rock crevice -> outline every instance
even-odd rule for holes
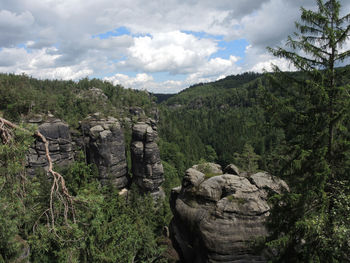
[[[118,120],[112,117],[102,118],[97,114],[90,116],[80,123],[83,135],[83,145],[85,148],[87,161],[96,165],[99,172],[99,179],[103,185],[107,184],[111,184],[117,188],[121,189],[129,185],[130,178],[128,177],[125,150],[125,144],[124,133]]]
[[[50,114],[47,119],[43,120],[41,116],[37,116],[37,118],[29,120],[29,123],[36,124],[38,125],[38,131],[43,134],[49,143],[49,149],[50,155],[54,163],[61,166],[65,166],[71,163],[74,159],[73,143],[72,140],[68,125],[59,119],[55,118]],[[27,170],[29,175],[35,175],[35,170],[39,168],[47,169],[48,163],[45,151],[45,146],[42,141],[36,140],[32,146],[29,149],[27,156]]]
[[[133,182],[144,192],[149,192],[155,197],[163,196],[164,194],[160,186],[164,180],[163,171],[163,167],[161,162],[159,149],[156,141],[158,136],[157,131],[156,122],[149,118],[146,122],[139,122],[134,125],[132,129],[132,137],[131,152],[132,164]]]
[[[265,257],[256,251],[249,245],[260,237],[264,237],[268,234],[265,224],[270,209],[267,199],[269,192],[279,193],[283,191],[288,191],[288,187],[285,182],[266,173],[257,173],[248,177],[244,172],[240,173],[237,167],[232,165],[226,169],[224,174],[219,165],[209,163],[194,166],[186,171],[181,187],[173,188],[170,203],[174,215],[170,227],[172,240],[184,262],[266,262]]]

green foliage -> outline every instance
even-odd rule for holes
[[[245,171],[252,174],[252,173],[257,172],[258,168],[258,161],[261,157],[255,153],[253,148],[250,144],[246,143],[241,154],[237,153],[234,154],[234,163],[235,163],[241,168]]]
[[[18,257],[21,253],[21,243],[18,237],[21,231],[20,227],[22,222],[26,218],[25,209],[23,206],[23,201],[19,197],[25,196],[25,191],[23,188],[25,181],[25,173],[24,169],[25,155],[28,145],[32,142],[31,138],[21,132],[17,132],[17,140],[12,140],[6,145],[1,144],[0,147],[0,261],[8,262]]]
[[[263,79],[261,75],[253,73],[246,73],[241,75],[231,76],[215,82],[193,86],[171,97],[160,105],[161,115],[159,129],[159,133],[162,140],[161,149],[161,157],[170,162],[181,161],[183,165],[177,164],[176,168],[183,166],[187,168],[197,163],[202,158],[212,162],[217,162],[224,166],[234,161],[234,153],[242,152],[244,145],[248,143],[253,146],[255,152],[262,157],[259,161],[259,168],[266,169],[266,157],[274,150],[274,146],[279,143],[281,135],[279,130],[266,124],[263,110],[258,103],[261,94],[258,88]],[[175,157],[176,153],[180,153],[187,157],[181,160]],[[171,153],[168,147],[162,147],[169,143],[173,144]]]
[[[177,186],[181,185],[181,177],[178,173],[177,169],[172,165],[165,161],[162,161],[164,172],[164,178],[165,180],[162,186],[163,187],[167,197],[171,196],[170,195],[171,189]]]
[[[269,224],[272,234],[268,244],[281,252],[276,262],[345,262],[350,252],[350,245],[345,237],[350,231],[350,222],[344,212],[349,206],[348,199],[350,195],[349,187],[350,150],[349,115],[350,101],[347,88],[341,75],[342,69],[336,70],[335,66],[350,56],[350,51],[341,52],[342,44],[348,38],[350,15],[340,18],[340,1],[332,0],[325,2],[318,0],[318,11],[306,10],[302,8],[301,23],[295,23],[300,33],[288,38],[288,45],[293,51],[280,48],[270,50],[274,55],[288,59],[303,75],[282,74],[277,67],[275,73],[268,76],[269,90],[266,89],[265,106],[269,120],[277,127],[283,128],[284,140],[276,150],[279,161],[279,174],[288,181],[293,191],[271,198],[274,205]]]
[[[66,184],[75,200],[76,223],[71,221],[66,225],[63,218],[57,214],[55,231],[51,230],[47,213],[51,184],[51,180],[43,173],[39,173],[33,178],[26,177],[24,165],[26,152],[33,139],[24,134],[19,133],[9,144],[0,146],[0,261],[7,262],[18,260],[26,247],[30,246],[30,262],[153,262],[156,258],[160,263],[163,249],[157,242],[157,237],[165,223],[169,221],[169,212],[167,207],[161,206],[161,209],[157,210],[151,197],[141,196],[132,190],[127,201],[112,187],[101,187],[94,173],[94,167],[86,165],[83,157],[61,172],[65,175]],[[56,199],[54,205],[59,208],[60,204]]]
[[[129,89],[125,89],[119,85],[115,86],[110,83],[96,79],[83,79],[78,82],[69,81],[47,80],[38,80],[24,75],[4,74],[0,74],[0,110],[5,118],[14,121],[18,121],[24,116],[29,116],[33,114],[50,112],[59,118],[66,121],[72,127],[76,127],[78,122],[92,113],[99,112],[110,115],[122,117],[128,115],[128,107],[137,106],[143,107],[147,114],[150,112],[154,104],[155,99],[146,92]],[[93,88],[100,90],[100,94],[94,93]]]
[[[205,161],[207,160],[201,159],[199,164],[198,164],[197,168],[200,172],[204,173],[206,179],[208,179],[215,176],[219,175],[221,173],[215,173],[210,165],[211,164]]]

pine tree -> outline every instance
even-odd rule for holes
[[[268,244],[273,247],[277,247],[279,251],[278,262],[344,262],[350,253],[350,244],[348,240],[350,233],[350,216],[346,211],[350,211],[350,161],[349,150],[350,143],[349,122],[350,109],[349,86],[340,82],[342,70],[335,68],[350,57],[350,50],[344,51],[343,46],[349,37],[350,29],[350,14],[340,17],[341,6],[338,0],[321,1],[317,0],[318,11],[312,11],[301,8],[301,22],[295,25],[300,32],[288,37],[287,48],[267,48],[276,56],[288,60],[301,73],[294,77],[288,73],[283,73],[275,66],[275,72],[268,77],[271,88],[266,94],[266,106],[271,121],[285,131],[285,141],[280,150],[280,175],[288,180],[292,188],[292,192],[274,197],[275,207],[269,222],[273,233]]]

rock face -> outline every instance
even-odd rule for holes
[[[267,198],[270,191],[279,193],[284,190],[289,190],[285,182],[266,173],[259,173],[246,177],[235,174],[223,174],[219,166],[211,163],[194,166],[187,170],[182,182],[182,186],[173,189],[170,203],[174,215],[170,227],[172,240],[184,262],[268,262],[262,254],[257,254],[250,244],[258,238],[267,236],[267,230],[264,224],[269,213],[270,208],[267,202]],[[231,166],[227,171],[239,173],[235,166]]]
[[[131,154],[132,160],[133,182],[135,182],[142,191],[151,193],[154,196],[160,196],[164,194],[160,186],[164,180],[163,171],[163,167],[160,158],[160,154],[158,146],[156,142],[158,135],[156,129],[156,125],[155,121],[149,119],[148,121],[144,122],[139,122],[134,125],[132,131],[132,135]]]
[[[68,125],[64,123],[60,120],[51,116],[48,117],[46,121],[42,121],[42,117],[38,116],[34,119],[28,121],[31,123],[35,123],[39,125],[38,130],[45,136],[49,143],[49,152],[52,159],[55,164],[62,166],[68,165],[70,163],[74,160],[73,145]],[[37,168],[43,168],[47,167],[48,163],[45,154],[45,146],[43,142],[36,140],[32,147],[29,150],[27,157],[27,166],[29,175],[34,175]]]
[[[88,162],[96,164],[99,172],[99,178],[102,184],[113,184],[116,188],[121,189],[125,187],[129,184],[129,178],[127,174],[127,167],[125,151],[125,147],[124,134],[118,120],[112,117],[105,118],[101,118],[98,113],[89,117],[82,121],[81,126],[84,138],[83,147],[85,147],[86,155]]]

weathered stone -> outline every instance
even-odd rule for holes
[[[197,195],[211,201],[218,201],[221,199],[222,193],[222,186],[225,182],[222,177],[216,176],[204,181],[200,184],[198,185],[198,189],[196,192]]]
[[[133,173],[133,180],[143,192],[151,192],[155,199],[162,198],[163,194],[164,193],[160,190],[160,186],[164,180],[163,171],[163,167],[161,163],[159,150],[158,146],[156,142],[157,137],[157,133],[155,130],[155,123],[150,120],[146,122],[139,122],[134,125],[132,131],[132,136],[133,140],[131,146],[132,167]]]
[[[97,125],[90,128],[90,133],[95,134],[99,133],[100,132],[104,131],[104,129],[101,125]]]
[[[104,140],[106,140],[110,135],[111,137],[113,133],[109,130],[105,130],[101,132],[100,131],[100,135],[99,133],[101,139]]]
[[[240,174],[238,167],[233,164],[229,164],[229,165],[225,167],[224,172],[225,173],[229,174],[238,175]]]
[[[148,126],[146,123],[141,122],[134,124],[132,131],[132,136],[134,141],[144,141],[145,139],[145,137]]]
[[[194,165],[192,168],[196,169],[200,171],[205,174],[209,174],[214,175],[214,174],[216,175],[223,174],[221,167],[219,164],[211,163],[204,163],[202,164]]]
[[[279,194],[283,191],[289,191],[289,189],[288,185],[284,181],[265,172],[260,172],[250,176],[250,181],[259,188],[262,189],[267,189]]]
[[[39,122],[39,124],[43,122],[43,116],[41,114],[37,114],[32,116],[28,119],[28,121],[26,122],[31,123],[38,124]]]
[[[54,163],[61,166],[65,166],[71,163],[74,159],[74,154],[72,148],[72,141],[68,125],[64,123],[60,120],[50,115],[45,122],[40,124],[38,127],[39,132],[46,138],[49,144],[48,147],[51,158]],[[28,152],[27,157],[27,163],[28,173],[31,175],[35,175],[35,169],[40,168],[46,169],[48,164],[47,157],[46,159],[45,144],[38,139],[37,139],[31,147]],[[41,116],[40,118],[42,121],[43,119]]]
[[[189,168],[186,172],[182,182],[182,186],[185,187],[196,187],[205,180],[205,175],[201,172],[193,168]]]
[[[85,147],[88,162],[96,165],[99,172],[99,178],[102,184],[110,184],[119,189],[124,188],[129,185],[129,178],[127,174],[127,168],[125,152],[125,148],[124,135],[120,125],[116,118],[110,117],[106,119],[102,118],[100,114],[95,114],[86,118],[81,124],[81,128],[83,132],[84,138],[82,147]]]
[[[129,113],[136,116],[140,116],[145,115],[145,113],[143,109],[139,107],[130,107],[129,109]]]
[[[289,188],[284,181],[275,178],[265,173],[256,174],[249,178],[232,174],[213,175],[209,172],[220,170],[208,168],[218,166],[212,165],[207,166],[196,165],[186,171],[181,187],[174,188],[171,193],[170,205],[174,215],[170,227],[170,231],[173,244],[179,253],[183,262],[211,262],[215,263],[224,262],[268,262],[262,252],[258,252],[250,245],[260,237],[264,237],[268,234],[265,224],[270,208],[266,200],[266,191],[278,191]],[[206,176],[202,167],[212,176]]]

